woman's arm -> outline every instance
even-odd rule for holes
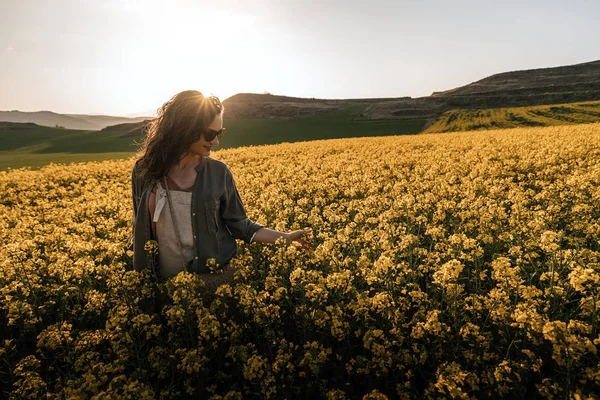
[[[243,240],[247,243],[259,242],[262,243],[275,243],[278,238],[284,237],[287,244],[291,244],[294,240],[300,242],[304,248],[308,248],[311,244],[311,240],[303,229],[288,233],[269,229],[256,222],[253,221],[248,218],[230,170],[228,170],[226,185],[226,194],[224,204],[222,204],[221,217],[234,237]]]
[[[285,237],[286,243],[290,244],[287,233],[269,229],[265,227],[263,227],[256,231],[250,243],[256,242],[263,243],[271,243],[271,244],[275,243],[278,238]]]
[[[295,241],[299,242],[305,249],[310,247],[312,242],[310,237],[307,234],[308,232],[304,230],[299,230],[288,233],[269,229],[264,227],[257,230],[251,242],[270,243],[275,243],[278,238],[284,237],[288,245]]]

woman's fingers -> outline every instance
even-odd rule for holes
[[[295,241],[301,244],[303,249],[310,249],[312,243],[312,239],[309,234],[310,233],[306,230],[298,230],[290,233],[290,238],[292,242]]]

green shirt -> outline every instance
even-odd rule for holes
[[[202,157],[201,162],[195,167],[197,174],[192,191],[192,203],[190,214],[194,238],[195,256],[195,264],[200,268],[191,272],[208,272],[206,265],[207,258],[215,258],[219,265],[227,264],[237,253],[237,244],[235,239],[240,239],[250,244],[255,232],[264,226],[249,219],[244,208],[231,171],[224,162],[208,157]],[[153,257],[144,249],[146,241],[157,240],[153,235],[151,228],[151,218],[148,206],[148,202],[151,190],[158,181],[154,180],[146,181],[136,175],[137,161],[132,170],[132,193],[134,214],[132,228],[132,234],[129,248],[134,251],[133,266],[135,270],[140,271],[148,266],[150,259],[157,265],[159,257]]]

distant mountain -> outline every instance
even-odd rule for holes
[[[56,113],[49,111],[25,112],[15,110],[13,111],[0,111],[0,121],[25,123],[29,122],[44,126],[56,127],[57,126],[69,129],[88,130],[100,130],[108,126],[116,124],[142,122],[150,117],[138,117],[132,118],[101,115],[63,114]]]

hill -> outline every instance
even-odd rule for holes
[[[290,97],[268,94],[239,94],[231,97],[224,102],[227,112],[231,118],[263,118],[286,119],[329,112],[343,106],[354,105],[362,106],[355,116],[356,120],[419,119],[426,118],[430,124],[446,111],[453,109],[472,109],[531,106],[600,100],[600,60],[591,62],[567,66],[535,69],[499,73],[464,86],[440,92],[435,92],[430,96],[415,98],[408,97],[390,98],[346,99],[323,99]]]
[[[131,128],[126,127],[121,130],[108,130],[104,132],[61,128],[55,128],[29,123],[0,122],[0,169],[23,167],[23,166],[38,167],[51,163],[104,160],[130,157],[136,150],[137,144],[140,140],[122,136],[127,134]]]
[[[364,114],[372,119],[387,118],[399,118],[420,116],[428,118],[430,124],[442,114],[447,111],[454,109],[474,109],[530,106],[556,104],[600,100],[600,60],[592,62],[560,67],[546,68],[507,72],[493,75],[465,86],[441,92],[434,92],[431,96],[412,99],[406,99],[395,101],[384,101],[371,105],[365,110]]]
[[[540,106],[509,108],[477,109],[461,109],[447,111],[422,133],[429,133],[488,129],[511,128],[529,126],[541,126],[568,125],[600,122],[600,101],[587,102]]]
[[[362,105],[363,108],[369,104],[376,103],[383,101],[396,101],[404,99],[410,99],[410,97],[385,99],[381,98],[347,99],[330,99],[302,98],[268,94],[241,93],[230,97],[223,102],[225,107],[226,113],[230,118],[254,118],[287,119],[319,114],[335,110],[344,107],[355,105]]]
[[[509,95],[534,95],[555,93],[596,92],[600,92],[600,60],[575,65],[525,70],[499,73],[464,86],[442,92],[434,92],[431,97],[440,97],[444,98],[456,96],[496,96],[504,94]]]
[[[41,126],[33,123],[24,123],[0,122],[0,152],[5,151],[10,151],[18,149],[23,150],[37,146],[38,148],[48,141],[52,141],[64,137],[70,137],[79,135],[82,131],[78,130],[73,130],[62,128],[54,128],[45,126]]]
[[[145,130],[151,120],[147,119],[141,122],[131,123],[126,123],[114,125],[109,126],[102,129],[101,131],[113,132],[117,131],[122,133],[119,137],[123,138],[128,137],[136,137],[141,138],[145,134]]]
[[[30,122],[39,125],[54,127],[58,126],[69,129],[88,130],[100,130],[108,126],[124,123],[132,123],[144,121],[150,117],[138,117],[132,118],[101,115],[67,114],[61,114],[48,111],[25,112],[16,110],[11,111],[0,111],[0,121],[26,123]]]

